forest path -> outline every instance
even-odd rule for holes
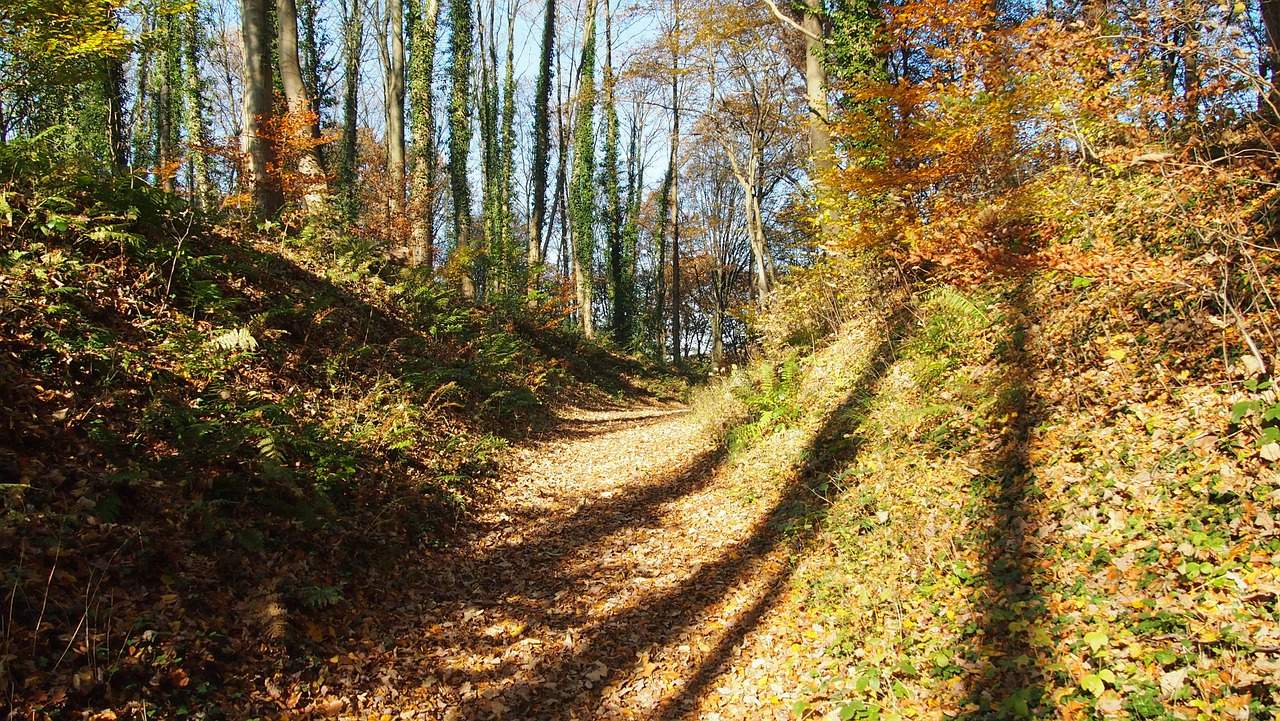
[[[386,597],[399,627],[378,626],[382,652],[353,658],[355,677],[347,676],[348,713],[358,709],[376,718],[511,719],[720,718],[730,701],[710,701],[721,712],[706,711],[722,666],[740,656],[742,640],[785,589],[787,558],[767,524],[773,505],[747,486],[724,469],[723,454],[689,411],[668,406],[611,410],[569,409],[546,437],[516,449],[502,493],[461,544],[433,555],[435,587],[399,591]],[[786,694],[761,685],[732,695],[734,711],[723,718],[789,718]]]

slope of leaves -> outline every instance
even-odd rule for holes
[[[1036,191],[1059,199],[1029,217],[1052,243],[976,264],[973,247],[915,260],[934,272],[916,282],[909,322],[899,325],[883,370],[853,404],[801,403],[800,425],[816,415],[841,415],[824,478],[832,504],[817,514],[823,529],[799,564],[790,606],[752,635],[742,657],[753,661],[725,672],[741,678],[781,676],[807,687],[792,711],[804,718],[1273,718],[1280,703],[1280,646],[1276,639],[1278,453],[1271,353],[1276,250],[1267,242],[1266,185],[1196,165],[1167,161],[1154,171],[1128,170],[1103,178],[1076,171],[1045,174]],[[869,323],[857,320],[835,335],[862,333]],[[962,230],[999,246],[978,224]],[[796,286],[782,295],[812,293]],[[773,317],[780,329],[797,324]]]
[[[98,178],[36,144],[6,146],[0,194],[0,463],[5,602],[0,678],[7,704],[35,715],[75,717],[94,708],[165,708],[169,717],[241,705],[226,679],[248,666],[276,664],[311,641],[301,617],[341,606],[370,569],[394,568],[405,552],[448,543],[450,526],[485,496],[507,437],[525,435],[542,420],[546,401],[568,394],[601,402],[616,394],[646,395],[644,366],[556,336],[557,317],[453,305],[448,289],[402,273],[369,253],[322,257],[287,238],[243,229],[211,228],[167,197],[129,181]],[[603,369],[613,376],[605,388],[589,383]]]

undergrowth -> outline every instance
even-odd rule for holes
[[[0,539],[6,611],[0,636],[0,690],[10,707],[53,716],[109,698],[118,707],[233,709],[242,691],[224,670],[233,664],[298,664],[353,622],[344,608],[400,584],[427,582],[414,576],[407,554],[448,544],[451,527],[484,500],[508,439],[534,431],[555,398],[573,396],[597,400],[667,392],[649,381],[650,369],[561,333],[557,308],[471,307],[455,303],[452,289],[397,265],[320,225],[298,235],[213,222],[138,180],[91,173],[46,138],[0,145],[0,405]]]
[[[810,321],[813,298],[825,292],[821,273],[791,277],[760,331],[766,342],[760,359],[708,395],[736,409],[738,421],[723,433],[738,446],[757,443],[782,426],[829,429],[800,452],[772,463],[818,474],[808,482],[825,503],[807,511],[820,530],[796,556],[797,627],[816,629],[806,694],[792,709],[796,717],[844,719],[997,718],[1270,719],[1280,707],[1280,638],[1274,605],[1280,572],[1275,516],[1279,512],[1277,402],[1271,378],[1275,248],[1263,236],[1242,243],[1244,231],[1268,234],[1266,222],[1242,229],[1226,196],[1262,192],[1222,183],[1223,172],[1167,168],[1160,175],[1126,171],[1107,179],[1066,171],[1046,175],[1027,192],[1043,194],[1044,205],[1021,209],[1052,242],[999,257],[985,274],[921,262],[897,313],[846,306],[844,325],[820,338],[786,329],[823,327]],[[844,341],[875,327],[886,349],[879,367],[852,386]],[[1246,208],[1245,217],[1266,218],[1267,192]],[[777,382],[786,363],[801,371]]]

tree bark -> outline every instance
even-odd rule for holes
[[[435,243],[435,200],[437,160],[436,156],[432,85],[440,5],[439,0],[416,0],[411,27],[409,99],[412,124],[412,149],[413,171],[410,201],[413,217],[410,240],[410,260],[413,265],[429,268],[434,267]]]
[[[275,150],[273,140],[263,129],[270,126],[273,117],[272,98],[272,79],[269,25],[267,16],[265,0],[241,0],[242,34],[245,67],[241,150],[245,165],[245,178],[257,213],[266,216],[274,216],[283,205],[283,196],[278,186],[269,175],[269,168],[275,161]]]
[[[570,219],[572,223],[574,246],[573,252],[580,326],[585,337],[594,337],[594,326],[592,313],[594,298],[593,262],[595,246],[594,229],[595,203],[595,169],[594,114],[596,101],[594,71],[596,38],[595,23],[597,0],[588,0],[584,21],[582,53],[579,68],[579,88],[574,131],[574,165],[570,188]]]
[[[603,81],[603,107],[605,130],[604,164],[602,182],[605,191],[606,215],[605,229],[607,239],[612,306],[612,334],[614,342],[620,347],[625,347],[630,341],[631,299],[625,276],[625,254],[623,244],[623,215],[618,164],[619,156],[620,131],[615,88],[616,84],[612,60],[612,14],[609,0],[605,0],[605,59]]]
[[[110,58],[105,61],[103,80],[107,108],[106,129],[112,167],[114,174],[124,174],[128,172],[128,145],[125,130],[124,105],[124,92],[123,88],[124,76],[123,62],[118,59]]]
[[[452,88],[449,103],[449,121],[450,137],[449,172],[453,203],[453,215],[455,238],[455,250],[460,266],[462,293],[465,299],[472,300],[477,296],[472,274],[470,228],[471,218],[469,181],[467,175],[469,153],[472,135],[470,112],[470,68],[473,51],[473,23],[470,0],[450,0],[450,44]]]
[[[160,188],[167,193],[175,193],[175,176],[178,169],[176,154],[176,130],[174,126],[174,105],[175,56],[178,52],[176,44],[177,39],[176,20],[171,14],[162,17],[164,39],[159,48],[159,65],[157,75],[155,112],[156,150],[156,173]]]
[[[556,0],[546,0],[542,33],[542,43],[539,61],[539,72],[536,85],[534,111],[534,151],[532,167],[532,206],[528,226],[528,246],[527,257],[530,293],[536,290],[543,260],[543,220],[546,214],[547,179],[550,144],[550,103],[552,76],[552,59],[555,43]]]
[[[355,220],[358,201],[356,190],[356,174],[358,131],[358,96],[361,74],[361,60],[364,30],[363,23],[364,0],[343,0],[343,54],[344,76],[343,111],[343,130],[341,140],[338,180],[341,188],[343,211],[348,220]]]
[[[671,288],[671,311],[672,357],[673,363],[678,364],[682,361],[681,307],[682,303],[680,269],[680,226],[679,177],[680,112],[679,98],[680,44],[680,17],[679,0],[672,0],[674,26],[671,41],[672,64],[671,85],[672,128],[670,139],[670,217],[672,265]]]
[[[323,208],[327,202],[328,190],[325,174],[321,165],[315,139],[318,135],[312,104],[305,85],[299,60],[297,10],[295,0],[275,0],[277,18],[278,64],[293,136],[299,174],[303,177],[303,204],[308,211],[315,212]]]
[[[405,174],[405,57],[404,34],[404,0],[386,0],[387,4],[378,38],[381,57],[384,69],[385,127],[385,146],[387,158],[388,211],[393,235],[397,241],[403,237],[394,230],[402,227],[404,216]]]
[[[212,187],[207,154],[205,148],[207,141],[207,127],[205,123],[206,107],[203,94],[204,86],[201,77],[199,63],[202,38],[198,5],[193,7],[186,13],[185,64],[185,77],[186,101],[184,105],[184,124],[186,130],[192,182],[190,188],[194,205],[201,207],[207,205],[211,199]]]
[[[805,11],[801,22],[805,32],[805,69],[806,97],[809,109],[809,132],[813,166],[816,176],[815,186],[821,186],[823,177],[832,167],[831,145],[828,112],[826,70],[822,63],[822,42],[819,38],[825,37],[821,17],[821,0],[803,0]]]

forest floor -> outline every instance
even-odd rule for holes
[[[768,625],[796,630],[783,611],[788,589],[788,546],[775,521],[779,484],[747,478],[745,467],[722,463],[724,455],[688,408],[647,405],[598,410],[563,410],[554,429],[514,451],[502,492],[455,546],[425,560],[438,583],[397,589],[384,597],[385,608],[360,609],[377,621],[378,642],[348,639],[349,655],[334,655],[309,688],[321,691],[306,710],[339,717],[472,719],[491,718],[790,718],[795,683],[781,683],[802,647]],[[285,675],[263,680],[264,688],[284,706],[292,705]],[[761,650],[755,658],[744,646]]]

